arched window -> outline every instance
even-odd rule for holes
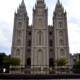
[[[21,28],[22,27],[22,23],[20,21],[18,24],[18,28]]]
[[[63,32],[61,30],[59,34],[60,34],[60,37],[63,37]]]
[[[22,36],[21,35],[21,31],[18,31],[18,37]]]
[[[60,40],[60,46],[63,46],[64,44],[63,40]]]
[[[21,45],[21,41],[19,39],[17,42],[17,46],[20,46]]]
[[[49,57],[51,58],[53,55],[53,50],[51,48],[49,51]]]
[[[51,39],[49,42],[49,46],[52,47],[53,45],[53,41]]]
[[[64,57],[64,50],[62,49],[61,48],[60,53],[61,57]]]
[[[27,52],[27,54],[30,58],[31,56],[31,49],[28,49]]]
[[[31,36],[31,32],[28,32],[28,35]]]
[[[16,56],[20,56],[20,49],[17,49],[16,54]]]
[[[29,40],[28,43],[28,47],[31,47],[31,40]]]
[[[42,19],[40,17],[39,20],[38,25],[40,29],[42,26]]]
[[[41,46],[42,44],[41,45],[42,41],[42,34],[41,30],[38,34],[38,45]]]
[[[50,50],[50,54],[53,54],[53,50],[51,48]]]
[[[62,22],[59,22],[59,27],[62,28]]]
[[[39,50],[38,53],[38,65],[43,65],[43,54],[42,50]]]
[[[31,50],[29,49],[26,51],[29,53],[31,53]]]
[[[50,32],[49,31],[49,35],[52,35],[54,33]]]

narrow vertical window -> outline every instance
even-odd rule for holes
[[[62,22],[59,22],[59,26],[61,29],[62,25]]]
[[[19,29],[20,28],[22,27],[22,23],[20,21],[18,24]]]
[[[17,49],[16,54],[18,57],[20,54],[20,49]]]
[[[19,30],[18,35],[19,38],[21,36],[21,32]]]
[[[38,34],[38,44],[41,46],[42,37],[42,33],[40,31]]]
[[[51,48],[49,51],[49,57],[51,58],[53,55],[53,50]]]
[[[49,42],[49,46],[52,47],[53,45],[53,41],[51,39]]]
[[[21,41],[19,39],[17,42],[17,46],[20,46],[21,45]]]
[[[63,37],[63,32],[61,30],[59,34],[60,34],[60,37]]]
[[[42,52],[43,54],[42,50],[39,50],[38,53],[38,65],[41,66],[43,65],[43,56]]]
[[[29,40],[28,43],[28,47],[31,47],[31,40]]]
[[[38,24],[39,28],[43,27],[42,26],[42,19],[40,17]]]
[[[64,50],[62,48],[60,51],[61,57],[64,57]]]
[[[60,46],[63,46],[64,44],[63,40],[60,40]]]

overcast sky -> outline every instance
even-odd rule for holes
[[[12,39],[13,29],[14,17],[14,13],[17,9],[22,0],[0,0],[0,52],[5,52],[6,54],[10,54],[11,52]],[[70,53],[80,53],[80,0],[60,0],[62,4],[64,7],[64,8],[67,12],[68,30],[69,40]],[[51,25],[52,25],[52,19],[53,13],[57,0],[45,0],[46,4],[46,5],[48,8],[48,24]],[[24,0],[25,2],[26,7],[29,18],[29,23],[31,26],[32,22],[32,10],[36,2],[36,0]]]

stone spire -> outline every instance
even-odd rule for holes
[[[57,3],[59,6],[60,4],[60,0],[58,0]]]
[[[36,3],[35,8],[45,8],[46,4],[45,6],[44,0],[37,0],[37,5]]]
[[[20,4],[18,9],[17,12],[20,13],[21,12],[22,13],[26,12],[26,7],[24,1],[25,0],[22,0],[21,4]]]
[[[24,2],[24,0],[22,0],[22,1],[21,5],[25,5]]]
[[[64,9],[61,3],[60,4],[60,0],[57,0],[57,3],[55,8],[55,12],[64,12]]]

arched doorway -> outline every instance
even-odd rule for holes
[[[49,67],[54,67],[54,60],[55,59],[51,58],[49,60]]]
[[[43,64],[43,57],[42,50],[39,50],[38,53],[38,66],[42,66]]]
[[[30,68],[31,64],[31,58],[27,58],[27,66],[29,66]]]

